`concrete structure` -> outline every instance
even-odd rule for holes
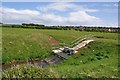
[[[86,40],[82,41],[82,42],[77,44],[75,47],[71,48],[67,47],[63,48],[59,48],[58,50],[52,50],[54,55],[58,55],[56,56],[60,57],[64,59],[67,59],[69,55],[71,55],[78,52],[77,50],[85,46],[89,43],[95,40]]]
[[[74,47],[73,46],[73,50],[75,50],[75,51],[79,49],[80,48],[84,47],[85,46],[89,43],[95,40],[86,40],[80,43]]]

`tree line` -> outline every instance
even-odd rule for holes
[[[103,32],[119,32],[119,28],[109,27],[95,27],[81,26],[46,26],[42,24],[35,24],[31,23],[27,24],[28,23],[23,23],[21,24],[2,24],[2,27],[15,28],[22,28],[35,29],[49,29],[62,30],[70,30],[83,31],[90,31]]]

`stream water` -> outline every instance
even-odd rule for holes
[[[63,59],[60,57],[58,57],[54,55],[51,56],[43,60],[32,60],[20,62],[10,63],[12,64],[6,64],[0,65],[0,72],[2,72],[7,69],[9,69],[18,65],[25,64],[27,64],[30,65],[28,64],[32,65],[30,64],[38,66],[43,68],[49,65],[56,64],[64,60],[65,59]]]
[[[10,63],[12,64],[6,64],[0,65],[0,72],[2,72],[7,69],[14,67],[21,64],[31,64],[36,65],[42,67],[42,68],[52,64],[56,64],[64,60],[66,56],[67,57],[71,55],[65,55],[65,53],[59,53],[62,55],[60,55],[56,54],[58,55],[53,55],[49,57],[44,59],[45,60],[38,60],[40,59],[36,60],[32,60],[20,62]],[[75,51],[79,49],[80,48],[84,47],[85,46],[90,42],[94,40],[87,40],[85,41],[84,41],[80,43],[74,47],[73,48]],[[64,55],[63,56],[63,54],[64,54]],[[60,58],[60,56],[61,56],[61,57]]]

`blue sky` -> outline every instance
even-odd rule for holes
[[[82,25],[99,26],[117,26],[118,24],[118,3],[116,2],[3,2],[2,4],[2,8],[0,12],[2,15],[2,19],[4,23],[24,23],[22,22],[31,23],[36,23],[48,25]]]
[[[119,0],[0,0],[3,2],[119,2]]]

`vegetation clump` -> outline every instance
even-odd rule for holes
[[[11,69],[7,70],[2,73],[2,78],[57,78],[60,76],[56,73],[58,72],[56,72],[51,68],[41,68],[37,66],[29,65],[20,65],[15,67],[14,67]]]

